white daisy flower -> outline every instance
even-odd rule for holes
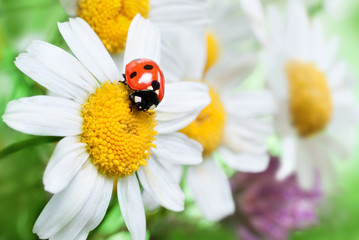
[[[59,48],[45,42],[36,41],[27,49],[27,53],[20,54],[15,63],[18,68],[38,83],[57,94],[57,96],[35,96],[12,101],[8,105],[2,120],[14,129],[28,134],[64,137],[57,145],[44,173],[44,181],[45,189],[54,194],[37,220],[33,230],[42,239],[86,239],[88,233],[98,225],[104,216],[111,197],[114,183],[116,183],[118,199],[123,217],[133,239],[145,239],[146,229],[145,214],[138,181],[146,191],[163,206],[174,211],[182,211],[184,207],[184,196],[178,184],[161,164],[167,161],[178,164],[196,164],[202,161],[202,147],[196,142],[177,132],[195,119],[199,113],[209,102],[208,89],[205,84],[188,82],[168,83],[165,89],[165,97],[156,109],[146,112],[130,108],[129,88],[120,82],[122,69],[118,69],[104,46],[88,24],[79,17],[64,23],[58,23],[59,30],[76,58]],[[160,31],[149,21],[137,15],[131,23],[125,53],[124,63],[139,58],[149,58],[160,64]]]
[[[92,27],[99,37],[110,53],[120,53],[124,51],[126,44],[126,39],[129,25],[134,17],[138,14],[149,19],[161,28],[176,28],[176,24],[198,26],[206,25],[208,22],[208,13],[204,0],[118,0],[60,0],[66,12],[71,16],[78,16],[84,19]]]
[[[318,20],[309,20],[304,7],[296,0],[288,1],[285,19],[279,9],[273,6],[269,6],[264,14],[260,1],[254,0],[241,0],[243,7],[252,21],[253,30],[263,47],[264,62],[266,66],[268,79],[268,86],[275,96],[280,109],[276,117],[276,127],[282,142],[282,164],[277,174],[278,179],[283,179],[290,175],[293,171],[297,172],[300,184],[305,189],[312,188],[314,181],[314,170],[317,169],[321,175],[324,189],[329,190],[333,177],[334,167],[330,162],[330,157],[346,157],[353,148],[358,112],[353,91],[353,86],[348,82],[346,64],[335,59],[338,46],[337,39],[326,41],[323,28]]]
[[[212,101],[190,125],[180,131],[200,143],[204,149],[204,160],[202,164],[195,166],[189,166],[186,176],[186,181],[200,210],[207,219],[215,221],[234,213],[234,204],[228,178],[223,170],[215,160],[214,153],[217,151],[227,165],[239,171],[252,172],[258,172],[263,171],[267,168],[269,161],[266,144],[266,139],[272,132],[271,123],[260,118],[270,115],[275,109],[274,101],[269,91],[252,91],[244,92],[233,91],[241,84],[237,77],[232,75],[238,73],[242,77],[249,73],[252,60],[242,59],[234,64],[222,65],[212,75],[204,74],[206,61],[206,44],[205,29],[195,33],[191,30],[178,32],[166,33],[176,40],[175,44],[177,64],[172,64],[168,61],[164,65],[168,72],[174,73],[176,69],[181,68],[176,79],[206,82],[210,88],[209,93]],[[182,166],[166,165],[180,182],[182,174]],[[145,195],[145,203],[152,208],[157,206]],[[180,40],[183,35],[192,37],[191,41]],[[191,74],[179,75],[184,72]]]

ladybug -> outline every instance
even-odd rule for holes
[[[145,111],[153,109],[161,102],[164,96],[164,92],[165,82],[163,74],[158,65],[153,60],[141,58],[142,59],[136,59],[127,64],[125,68],[125,72],[123,75],[125,82],[134,92],[130,94],[130,99],[132,103],[132,107],[134,104],[138,110]]]

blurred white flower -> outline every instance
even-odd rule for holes
[[[129,91],[125,84],[121,83],[121,73],[97,36],[86,22],[79,17],[64,23],[59,23],[59,30],[76,58],[59,48],[42,41],[36,41],[27,49],[27,53],[20,54],[15,63],[18,68],[38,83],[55,93],[58,96],[35,96],[12,101],[8,104],[3,119],[10,127],[28,134],[64,137],[57,145],[45,171],[43,180],[46,190],[54,194],[37,220],[33,230],[41,239],[86,239],[88,233],[98,225],[104,216],[112,194],[114,182],[117,184],[117,193],[122,215],[133,239],[145,240],[146,222],[139,181],[144,189],[163,206],[174,211],[182,211],[184,207],[184,196],[178,184],[161,164],[167,161],[178,164],[196,164],[202,161],[202,146],[196,142],[177,132],[195,119],[201,110],[210,102],[207,85],[201,83],[185,82],[167,83],[163,100],[155,111],[145,112],[130,109]],[[160,31],[149,21],[137,15],[130,25],[124,60],[125,64],[137,58],[149,58],[160,64]],[[191,161],[179,154],[184,153]]]
[[[270,115],[275,109],[274,100],[269,91],[235,91],[241,82],[253,69],[256,58],[252,55],[233,55],[230,50],[219,51],[218,47],[235,47],[235,42],[248,38],[244,35],[233,34],[226,39],[225,30],[216,32],[219,28],[211,29],[213,34],[220,36],[224,44],[232,42],[232,46],[218,44],[209,44],[207,52],[206,45],[206,33],[207,29],[203,28],[202,31],[190,29],[184,29],[179,32],[173,31],[164,32],[167,39],[172,39],[171,44],[167,44],[169,50],[171,45],[173,50],[164,51],[165,55],[173,54],[173,59],[164,63],[164,71],[183,81],[200,81],[205,82],[211,87],[209,91],[212,101],[190,125],[180,131],[188,136],[201,143],[204,148],[204,160],[202,164],[195,166],[189,166],[186,175],[186,181],[200,210],[207,219],[215,221],[234,213],[234,204],[228,178],[223,170],[215,160],[213,152],[218,152],[228,166],[240,171],[251,172],[258,172],[263,171],[267,168],[269,161],[266,145],[266,137],[272,133],[271,123],[260,118]],[[182,167],[166,164],[179,182],[182,176]],[[205,67],[206,61],[212,56],[213,51],[217,52],[221,51],[223,55]],[[223,5],[217,10],[224,11],[223,16],[235,17],[235,15],[225,14],[233,11],[232,5],[227,5],[228,9]],[[150,197],[145,195],[144,199],[147,206],[156,207]],[[187,40],[189,35],[192,40]],[[240,32],[242,26],[238,26]],[[224,5],[229,2],[225,1]],[[227,54],[231,54],[230,58]]]
[[[328,191],[334,178],[334,168],[329,158],[334,157],[347,158],[354,146],[355,132],[358,117],[358,110],[354,96],[353,87],[348,79],[346,64],[342,61],[336,60],[338,45],[337,39],[326,40],[323,27],[317,19],[309,19],[305,10],[299,1],[293,0],[287,2],[285,18],[276,6],[269,6],[264,14],[261,2],[257,0],[241,0],[242,5],[252,22],[253,30],[263,47],[263,53],[269,89],[275,94],[276,100],[280,109],[276,117],[276,127],[282,142],[282,164],[277,174],[278,179],[284,179],[296,170],[301,186],[305,189],[312,188],[314,181],[314,172],[316,168],[321,175],[324,189]]]

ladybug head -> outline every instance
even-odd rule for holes
[[[132,103],[132,107],[133,106],[135,105],[139,111],[145,111],[153,109],[159,104],[159,100],[157,94],[152,90],[139,90],[141,91],[136,91],[130,94],[130,99]]]

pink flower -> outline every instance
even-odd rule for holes
[[[256,240],[260,239],[277,240],[283,240],[287,239],[290,232],[296,230],[305,228],[313,225],[318,221],[316,213],[316,207],[322,196],[318,183],[311,191],[304,191],[298,186],[296,177],[294,174],[282,181],[278,181],[274,176],[279,166],[279,161],[277,157],[272,157],[269,167],[265,172],[259,173],[238,173],[233,176],[231,180],[231,184],[234,195],[237,211],[234,218],[238,226],[237,231],[240,239],[247,240]]]

